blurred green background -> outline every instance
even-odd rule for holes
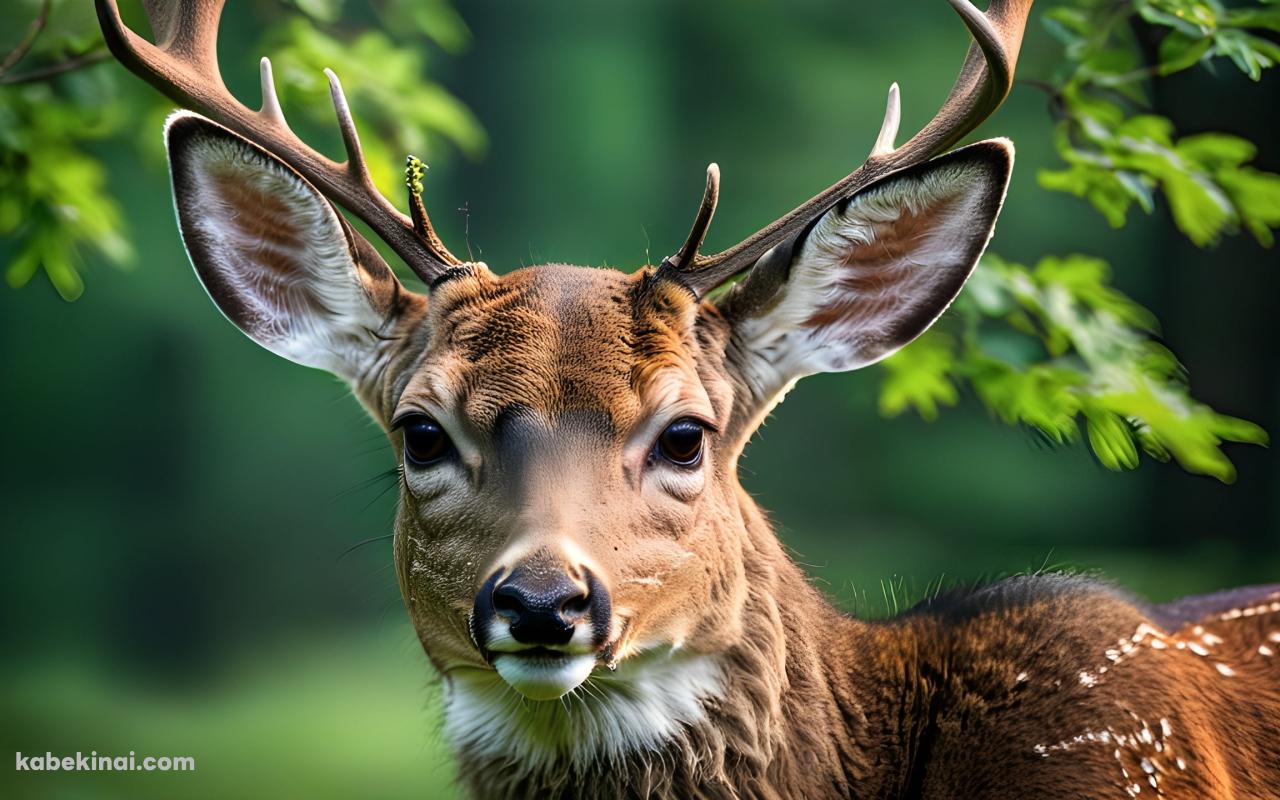
[[[194,755],[195,774],[0,774],[0,795],[30,797],[453,796],[451,764],[438,730],[437,691],[399,601],[388,540],[359,543],[389,533],[396,493],[386,441],[336,379],[277,360],[226,324],[197,283],[177,237],[155,118],[137,119],[137,141],[117,137],[97,144],[138,256],[125,271],[89,260],[84,297],[68,304],[44,281],[0,293],[0,413],[7,422],[0,471],[5,556],[0,561],[0,750]],[[891,80],[904,89],[904,132],[918,129],[945,98],[968,39],[946,4],[784,3],[732,0],[698,3],[512,3],[482,0],[457,6],[471,43],[421,43],[427,74],[467,105],[487,136],[427,139],[428,204],[446,242],[502,270],[549,260],[632,267],[674,251],[689,227],[708,161],[718,160],[725,178],[709,251],[733,243],[851,170],[872,145]],[[742,480],[774,517],[785,544],[846,609],[884,614],[884,587],[965,582],[1054,565],[1093,570],[1155,600],[1280,577],[1280,459],[1265,447],[1228,447],[1240,477],[1231,486],[1147,460],[1135,472],[1108,473],[1080,445],[1047,449],[1036,436],[995,422],[970,398],[929,424],[909,415],[886,421],[876,411],[878,374],[812,377],[788,397],[748,451]],[[1056,165],[1044,95],[1022,84],[980,133],[1014,138],[1019,160],[993,248],[1028,264],[1046,253],[1084,251],[1110,259],[1118,286],[1154,311],[1204,401],[1280,432],[1280,283],[1275,256],[1242,236],[1200,251],[1175,232],[1163,209],[1114,231],[1084,202],[1037,188],[1036,169]],[[1279,168],[1277,75],[1255,84],[1231,71],[1184,73],[1161,83],[1154,102],[1185,131],[1226,130],[1260,143],[1259,167]],[[258,3],[235,3],[222,27],[221,64],[231,86],[255,101]],[[1044,78],[1061,52],[1033,16],[1018,72]],[[151,89],[124,77],[125,91],[145,96]],[[346,77],[353,99],[371,87]]]

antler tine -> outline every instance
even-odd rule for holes
[[[270,59],[264,56],[260,60],[260,80],[262,103],[259,114],[273,125],[288,127],[281,104],[280,104],[274,81],[272,65]]]
[[[663,260],[659,268],[659,276],[668,277],[673,270],[678,273],[681,267],[689,264],[697,257],[698,251],[703,243],[716,209],[719,195],[720,172],[717,163],[712,163],[707,166],[704,194],[692,228],[685,242],[676,254]]]
[[[908,163],[929,158],[953,146],[998,108],[1010,91],[1024,27],[1033,0],[992,0],[986,13],[980,11],[968,0],[948,0],[971,32],[974,39],[961,70],[944,105],[929,123],[907,142],[892,153],[895,161],[902,160]]]
[[[216,37],[224,0],[145,1],[145,7],[158,41],[152,44],[124,25],[116,0],[95,0],[98,15],[109,49],[125,66],[177,102],[212,119],[274,154],[314,184],[321,193],[368,224],[418,276],[430,284],[460,261],[447,250],[432,231],[427,237],[375,188],[363,156],[353,117],[337,76],[330,70],[325,70],[347,157],[344,163],[336,163],[305,144],[287,124],[275,88],[270,60],[261,60],[262,107],[258,112],[247,108],[230,93],[221,79],[216,58]]]
[[[895,148],[894,142],[898,133],[901,117],[900,89],[895,81],[890,87],[887,98],[885,115],[881,125],[881,129],[870,153],[869,158],[886,155],[893,152]]]
[[[985,14],[967,0],[948,0],[959,14],[974,39],[949,96],[933,119],[903,145],[894,147],[901,115],[898,84],[890,86],[882,128],[866,162],[836,184],[731,248],[711,256],[698,255],[697,250],[705,234],[702,209],[694,228],[698,241],[688,253],[693,234],[676,256],[664,260],[660,273],[678,272],[681,281],[701,296],[752,265],[769,250],[800,231],[837,202],[891,172],[922,162],[948,149],[974,129],[1001,104],[1009,92],[1025,25],[1033,0],[991,0]]]
[[[412,224],[419,237],[453,266],[459,265],[463,263],[445,248],[429,219],[422,197],[423,186],[421,181],[427,169],[426,165],[417,157],[410,155],[406,161],[406,184],[408,189]]]

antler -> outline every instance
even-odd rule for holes
[[[262,108],[255,112],[239,102],[224,85],[218,66],[216,49],[218,25],[225,0],[144,0],[144,7],[157,40],[153,45],[124,25],[115,0],[95,0],[98,15],[109,49],[124,65],[178,103],[199,112],[261,146],[298,171],[327,197],[365,221],[428,285],[452,267],[462,263],[440,243],[421,204],[417,182],[410,180],[412,219],[399,211],[375,188],[366,165],[352,116],[337,76],[330,69],[325,71],[348,160],[337,164],[305,144],[288,126],[277,97],[269,59],[261,58]]]
[[[804,228],[839,201],[889,173],[926,160],[952,147],[997,109],[1009,92],[1024,29],[1033,0],[991,0],[985,14],[967,0],[949,0],[975,38],[947,100],[931,121],[903,145],[894,147],[900,119],[900,101],[897,83],[890,87],[885,115],[878,138],[866,162],[843,179],[799,207],[729,249],[707,257],[698,253],[713,215],[718,193],[719,171],[714,164],[709,168],[707,189],[689,237],[676,254],[663,260],[656,276],[679,280],[700,296],[753,265],[768,250]]]

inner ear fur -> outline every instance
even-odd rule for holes
[[[199,279],[223,314],[258,344],[297,363],[328,370],[356,383],[376,367],[378,340],[410,298],[380,255],[307,180],[273,155],[222,126],[187,111],[171,116],[165,131],[176,209],[184,244]]]
[[[732,367],[760,405],[770,406],[794,380],[813,373],[846,371],[869,365],[892,354],[925,331],[956,297],[988,243],[1007,188],[1014,155],[1008,140],[988,140],[886,176],[832,207],[809,227],[762,256],[750,273],[722,297],[716,306],[733,327]]]

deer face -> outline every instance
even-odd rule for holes
[[[638,273],[544,265],[500,276],[475,268],[438,286],[410,344],[381,395],[404,468],[396,550],[401,582],[421,637],[441,669],[493,667],[512,687],[534,699],[556,698],[580,684],[598,665],[608,669],[635,652],[714,635],[732,598],[721,596],[733,569],[716,555],[740,547],[741,524],[733,510],[735,449],[722,443],[731,423],[734,390],[723,361],[726,327],[702,319],[698,302],[687,289]]]
[[[482,264],[458,265],[436,278],[429,298],[406,291],[374,252],[306,180],[273,156],[204,118],[182,113],[166,129],[179,219],[196,271],[223,312],[258,343],[290,359],[340,374],[387,431],[402,468],[395,550],[401,588],[420,638],[439,671],[474,687],[509,687],[533,700],[557,699],[594,675],[623,683],[654,656],[701,659],[702,692],[714,691],[715,659],[747,635],[740,617],[749,588],[745,553],[768,546],[746,518],[757,513],[736,480],[737,456],[762,418],[799,376],[854,369],[884,358],[922,332],[956,295],[989,238],[1011,167],[1011,147],[999,141],[981,143],[875,180],[760,257],[745,279],[709,302],[678,274],[646,268],[632,274],[551,264],[497,276]]]

